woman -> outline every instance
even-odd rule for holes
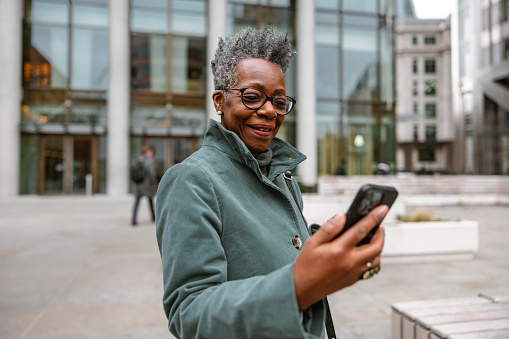
[[[211,120],[201,148],[181,163],[170,168],[164,176],[158,190],[156,212],[158,243],[163,263],[164,287],[163,302],[171,333],[180,338],[323,338],[325,313],[323,299],[329,294],[354,283],[371,268],[379,267],[383,241],[383,228],[379,229],[370,244],[359,247],[355,246],[387,212],[387,207],[380,207],[338,238],[334,239],[345,223],[345,214],[338,214],[330,219],[310,238],[306,222],[300,212],[302,198],[296,184],[292,183],[297,199],[293,198],[282,174],[298,165],[306,157],[293,147],[275,136],[296,101],[286,96],[284,74],[294,53],[288,38],[270,27],[259,31],[248,28],[229,38],[221,39],[212,64],[215,89],[213,99],[216,110],[221,116],[221,123]]]

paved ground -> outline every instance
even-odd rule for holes
[[[100,196],[88,197],[36,197],[32,196],[0,201],[0,338],[34,338],[39,339],[84,338],[172,338],[168,331],[161,304],[162,286],[160,260],[154,234],[154,224],[149,222],[148,203],[143,199],[140,208],[140,225],[135,228],[129,227],[129,217],[132,201],[132,197],[110,198]],[[453,297],[472,297],[481,292],[493,295],[509,295],[509,207],[489,206],[485,207],[456,207],[434,208],[436,214],[462,217],[480,221],[480,250],[473,260],[396,264],[386,263],[378,277],[357,284],[330,297],[331,306],[339,338],[390,338],[390,305],[396,302]]]

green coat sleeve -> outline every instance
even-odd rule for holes
[[[319,302],[305,311],[303,324],[299,319],[299,313],[295,294],[293,276],[293,262],[266,274],[235,280],[228,280],[227,261],[221,237],[223,231],[222,218],[223,210],[214,185],[205,170],[198,165],[184,163],[172,167],[162,179],[157,195],[157,239],[162,260],[164,289],[163,303],[170,331],[179,338],[324,338],[323,328],[324,310],[323,303]]]

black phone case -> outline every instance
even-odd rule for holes
[[[386,205],[390,208],[398,196],[398,192],[394,187],[370,184],[364,184],[359,190],[346,215],[346,221],[345,226],[340,234],[340,235],[375,208],[380,205]],[[369,243],[381,222],[372,229],[368,235],[356,245],[359,246]]]

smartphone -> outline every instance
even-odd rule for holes
[[[346,214],[346,223],[339,236],[379,205],[386,205],[390,208],[398,196],[398,192],[394,187],[370,184],[364,184],[359,190],[356,196]],[[359,246],[369,243],[381,222],[373,228],[368,235],[356,245]]]

